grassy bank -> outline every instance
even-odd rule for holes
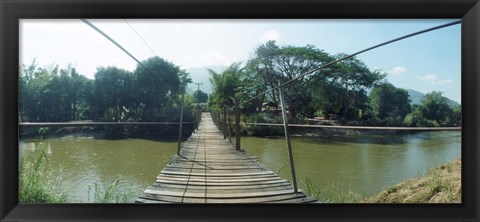
[[[351,190],[346,190],[340,189],[338,185],[332,183],[322,187],[316,186],[307,178],[304,183],[305,187],[305,192],[310,196],[315,198],[324,203],[461,203],[461,159],[458,158],[453,161],[436,168],[431,169],[425,176],[413,178],[402,182],[376,194],[370,197],[366,197]]]
[[[461,159],[458,158],[453,161],[439,167],[431,169],[426,176],[415,178],[402,182],[383,191],[369,198],[364,199],[360,202],[369,203],[461,203]]]

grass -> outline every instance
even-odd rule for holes
[[[321,202],[326,203],[356,203],[360,201],[363,197],[359,194],[349,189],[347,190],[341,189],[338,185],[334,183],[330,183],[327,185],[320,188],[320,187],[312,183],[310,179],[306,177],[305,181],[306,193],[310,196],[315,198]]]
[[[404,181],[362,201],[366,203],[461,203],[461,161],[459,157],[453,161],[439,167],[431,169],[425,176],[419,177]]]
[[[106,185],[101,186],[96,183],[93,186],[94,198],[93,203],[129,203],[133,202],[132,197],[133,192],[129,189],[125,187],[125,185],[121,183],[123,179],[115,179],[113,182]],[[89,185],[89,199],[90,197],[90,191],[92,190],[91,185]]]
[[[38,143],[33,150],[26,150],[23,156],[20,160],[19,171],[19,203],[62,203],[67,201],[67,195],[63,193],[59,181],[60,181],[60,177],[53,174],[48,168],[48,157],[45,151],[45,148]]]

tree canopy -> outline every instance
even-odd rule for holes
[[[20,70],[19,89],[19,120],[25,122],[64,122],[78,120],[106,121],[111,122],[144,121],[156,121],[165,122],[179,120],[179,103],[188,83],[192,82],[189,74],[172,63],[158,57],[153,57],[142,61],[145,67],[140,65],[132,72],[115,67],[98,67],[93,79],[88,79],[70,66],[64,69],[59,69],[57,65],[53,69],[38,68],[34,60],[30,65],[22,65]],[[168,131],[168,126],[154,130],[148,130],[149,126],[137,126],[135,127],[126,127],[122,130],[112,127],[106,131],[113,133],[111,137],[121,137],[126,135],[149,136]],[[191,108],[187,107],[185,121],[193,118]]]

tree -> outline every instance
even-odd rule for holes
[[[134,85],[135,78],[132,72],[114,67],[98,67],[95,76],[95,80],[93,86],[93,97],[89,99],[95,112],[95,119],[102,119],[106,121],[123,121],[122,112],[125,109],[129,110],[138,105],[136,99]],[[119,112],[114,112],[115,110]]]
[[[424,97],[421,104],[417,106],[414,106],[413,112],[405,117],[405,123],[410,126],[418,126],[422,127],[431,126],[461,126],[461,108],[460,106],[454,109],[451,108],[448,104],[448,99],[442,96],[442,92],[432,91],[434,92],[427,93]]]
[[[448,118],[453,115],[453,110],[448,104],[448,98],[443,97],[441,92],[433,91],[434,92],[427,93],[424,97],[422,101],[422,105],[420,106],[420,110],[425,118],[432,121],[436,121],[440,125],[447,125],[449,121],[448,122]]]
[[[431,127],[435,126],[434,122],[428,120],[424,117],[419,105],[414,105],[412,109],[412,112],[407,115],[404,120],[405,125],[413,127]]]
[[[377,85],[387,75],[378,71],[372,71],[360,60],[354,57],[352,57],[336,63],[327,69],[325,69],[318,73],[314,74],[309,87],[313,89],[313,93],[315,106],[328,115],[331,111],[335,114],[339,114],[346,119],[358,119],[360,112],[368,108],[368,103],[367,90]],[[333,58],[340,59],[346,56],[343,54],[338,54]]]
[[[48,70],[43,68],[38,68],[34,60],[30,66],[22,66],[20,74],[19,85],[19,113],[21,121],[69,121],[81,118],[79,111],[85,104],[82,94],[82,87],[88,79],[76,72],[75,68],[69,66],[65,69],[59,69],[57,65],[52,69]]]
[[[241,63],[234,63],[225,69],[222,73],[218,73],[208,68],[210,75],[209,79],[213,87],[213,91],[211,95],[211,100],[214,105],[214,108],[218,110],[222,110],[223,106],[227,105],[228,106],[234,106],[233,102],[231,98],[236,97],[236,94],[241,83],[240,84],[241,77],[244,73],[242,68],[240,67]]]
[[[200,90],[196,90],[193,94],[192,96],[193,98],[193,102],[196,103],[206,103],[208,100],[208,94],[207,94],[204,92]]]
[[[280,47],[276,45],[274,41],[270,41],[256,49],[255,56],[246,65],[254,72],[259,84],[263,84],[265,88],[256,87],[262,91],[276,87],[279,83],[283,83],[287,81],[294,80],[289,85],[282,88],[290,115],[294,118],[298,113],[309,116],[313,115],[313,110],[311,106],[312,99],[310,90],[306,85],[310,77],[302,75],[332,61],[332,57],[327,53],[311,45],[303,46],[305,47],[289,46]],[[272,101],[276,104],[280,104],[278,98],[273,91],[268,94],[268,100]],[[309,74],[314,75],[321,71],[315,71]],[[260,104],[265,101],[261,100]]]
[[[382,121],[386,121],[386,124],[389,125],[393,124],[396,125],[401,123],[404,119],[407,114],[411,112],[411,108],[409,96],[408,91],[403,89],[397,88],[391,84],[385,82],[373,88],[370,94],[369,99],[370,103],[370,107],[373,113],[374,117]]]
[[[136,101],[140,103],[144,106],[144,114],[143,116],[145,121],[153,121],[172,117],[163,115],[166,108],[171,107],[174,103],[178,101],[178,97],[183,90],[181,86],[181,82],[180,78],[183,74],[179,67],[159,57],[153,57],[141,62],[145,65],[145,67],[138,65],[134,72],[136,79],[135,90],[137,97]]]

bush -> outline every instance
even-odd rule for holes
[[[432,121],[425,118],[424,117],[422,113],[419,109],[414,109],[411,113],[406,116],[404,120],[404,124],[407,126],[414,127],[431,127],[438,126],[438,124],[436,121]]]

